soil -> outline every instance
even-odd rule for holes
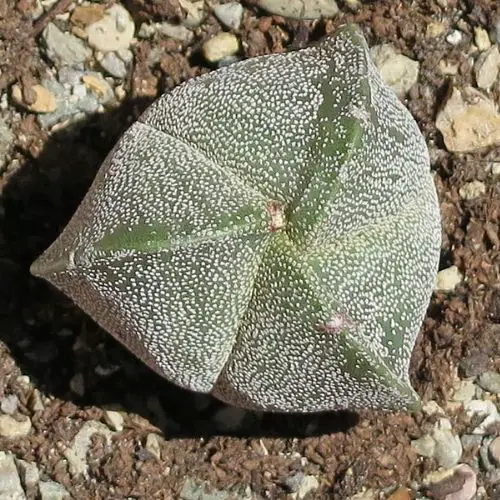
[[[210,15],[189,47],[170,40],[138,42],[134,48],[135,62],[126,85],[128,97],[117,107],[51,134],[40,128],[34,115],[22,113],[14,126],[15,148],[9,164],[0,175],[0,397],[15,393],[20,399],[20,412],[30,417],[34,428],[27,438],[11,440],[0,438],[0,448],[37,464],[43,476],[61,482],[74,498],[177,498],[186,476],[207,481],[208,488],[227,489],[236,485],[249,485],[258,498],[283,498],[287,492],[287,478],[300,471],[318,478],[320,485],[312,497],[345,499],[363,487],[384,488],[420,482],[428,472],[437,469],[436,461],[417,456],[409,441],[425,434],[435,419],[422,413],[341,412],[316,415],[285,415],[245,413],[235,432],[218,418],[226,408],[221,402],[176,388],[147,369],[67,299],[45,283],[30,276],[28,266],[57,236],[83,197],[103,159],[124,130],[160,93],[210,69],[199,54],[203,41],[222,28]],[[445,405],[457,373],[469,375],[500,367],[500,250],[498,238],[500,219],[500,183],[487,173],[488,162],[500,160],[498,148],[460,155],[447,152],[434,121],[451,82],[438,71],[438,62],[445,57],[460,64],[455,84],[474,84],[468,52],[475,26],[491,27],[500,14],[496,0],[449,0],[445,9],[441,0],[361,2],[355,11],[340,1],[341,14],[332,21],[293,21],[269,15],[247,2],[240,35],[243,58],[298,48],[334,32],[338,25],[350,20],[361,25],[370,44],[393,43],[399,51],[421,62],[420,78],[405,100],[428,142],[443,219],[442,269],[455,264],[466,277],[453,294],[434,293],[412,359],[412,383],[423,398]],[[0,0],[0,92],[19,80],[37,80],[47,68],[30,14],[35,7],[30,0]],[[72,478],[62,451],[85,421],[101,420],[105,408],[121,408],[125,417],[125,429],[115,435],[110,448],[96,435],[88,455],[89,477]],[[176,1],[150,2],[135,0],[124,3],[136,20],[177,20],[183,15]],[[441,37],[431,39],[425,36],[427,24],[435,18],[461,28],[467,41],[454,48]],[[464,182],[481,179],[487,186],[486,194],[465,202],[457,192]],[[145,449],[146,436],[153,431],[164,437],[159,459]],[[478,486],[485,486],[489,498],[500,498],[499,488],[478,474]],[[83,374],[84,392],[78,396],[68,384],[75,374]],[[163,56],[152,69],[147,64],[149,52],[160,44]],[[469,426],[458,414],[453,422],[458,430]],[[45,395],[43,410],[34,404],[39,394]]]

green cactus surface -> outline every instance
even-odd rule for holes
[[[177,385],[217,397],[236,406],[272,411],[305,412],[341,409],[408,408],[420,401],[409,381],[409,359],[431,295],[439,258],[441,238],[440,215],[425,142],[411,115],[382,80],[371,61],[366,43],[358,28],[348,24],[320,44],[298,51],[249,59],[192,80],[159,98],[126,132],[105,161],[89,191],[63,233],[32,266],[32,273],[51,282],[153,369]]]

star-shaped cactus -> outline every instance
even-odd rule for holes
[[[32,266],[32,272],[53,283],[153,369],[179,386],[212,394],[234,405],[265,410],[304,412],[350,408],[403,408],[419,402],[408,377],[410,355],[432,291],[440,250],[440,216],[425,143],[412,117],[380,77],[370,59],[367,45],[358,29],[350,25],[339,29],[335,36],[304,50],[246,60],[190,81],[161,97],[130,127],[106,159],[86,197],[59,238]]]

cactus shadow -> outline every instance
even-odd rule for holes
[[[68,221],[86,192],[103,160],[121,134],[151,102],[147,100],[129,100],[115,109],[92,117],[51,134],[40,153],[31,157],[29,151],[18,151],[26,160],[18,170],[3,176],[6,180],[0,192],[0,339],[10,352],[22,374],[27,375],[38,390],[75,406],[77,410],[91,407],[116,408],[146,419],[169,437],[207,437],[212,435],[299,437],[346,431],[358,422],[357,414],[347,412],[300,415],[259,413],[232,408],[207,395],[195,394],[177,387],[153,373],[108,334],[101,329],[68,299],[48,284],[31,276],[29,272],[29,265],[57,236]],[[36,127],[22,133],[37,137]],[[0,344],[0,363],[7,355]],[[2,380],[5,391],[11,391],[8,380]]]

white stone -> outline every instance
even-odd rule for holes
[[[155,31],[163,35],[174,39],[183,42],[187,43],[191,42],[194,36],[192,31],[184,26],[180,25],[175,25],[171,23],[167,22],[161,22],[154,25]]]
[[[213,10],[215,15],[219,20],[222,24],[231,29],[238,30],[240,26],[243,13],[243,8],[240,2],[230,2],[228,3],[215,5]]]
[[[336,15],[339,10],[335,0],[257,0],[257,5],[261,8],[271,13],[287,17],[298,19],[317,19],[323,17],[332,17]]]
[[[31,420],[26,416],[22,417],[22,420],[17,420],[9,415],[0,415],[0,436],[8,438],[15,438],[24,437],[28,435],[31,429]]]
[[[107,426],[102,423],[93,421],[87,421],[73,439],[71,446],[65,449],[63,453],[69,464],[69,471],[72,476],[75,477],[82,475],[86,478],[88,477],[88,472],[87,453],[91,443],[91,439],[94,434],[99,434],[105,437],[107,445],[110,446],[113,433]]]
[[[302,500],[306,498],[310,494],[317,490],[319,486],[319,482],[315,476],[311,475],[307,475],[302,478],[299,484],[296,492],[293,493],[289,496],[294,500]]]
[[[374,46],[370,51],[375,64],[380,72],[384,80],[398,95],[402,96],[407,93],[412,86],[417,82],[419,71],[419,63],[403,55],[396,52],[392,46],[388,44]]]
[[[445,415],[445,411],[435,400],[431,400],[422,405],[422,412],[429,416],[434,414]]]
[[[411,445],[419,455],[431,458],[434,456],[435,451],[436,447],[436,443],[434,439],[429,435],[425,435],[420,438],[411,441]]]
[[[470,418],[478,416],[483,418],[482,422],[471,432],[474,434],[486,434],[489,427],[493,424],[500,422],[500,417],[497,408],[493,402],[489,400],[473,400],[465,406],[466,415]]]
[[[143,22],[140,27],[137,35],[139,38],[146,39],[151,38],[156,32],[156,23],[151,23]]]
[[[426,485],[435,484],[440,482],[448,478],[453,475],[453,469],[438,469],[440,470],[433,471],[426,475],[423,480],[423,484]]]
[[[455,386],[453,391],[452,400],[464,403],[464,405],[470,402],[474,398],[476,387],[473,380],[460,380]]]
[[[426,32],[426,37],[429,38],[434,38],[438,37],[444,33],[447,27],[446,23],[440,22],[432,22],[427,25]]]
[[[475,44],[480,51],[488,50],[491,46],[491,42],[487,31],[483,28],[477,25],[474,29],[474,40]]]
[[[20,459],[16,459],[16,465],[23,485],[27,490],[34,489],[38,485],[40,477],[39,471],[35,463],[33,463]]]
[[[348,500],[377,500],[379,496],[377,492],[375,490],[371,489],[364,489],[363,491],[359,492],[352,496],[347,499]]]
[[[197,1],[185,0],[179,0],[179,3],[186,13],[186,18],[182,21],[184,25],[190,28],[196,28],[202,23],[204,16],[204,1],[202,0]]]
[[[495,394],[500,394],[500,373],[493,371],[486,371],[480,375],[477,382],[480,387],[486,391]]]
[[[127,75],[127,70],[126,63],[114,52],[107,52],[104,56],[99,62],[102,68],[108,72],[111,75],[116,78],[124,79]]]
[[[450,61],[446,59],[441,59],[439,62],[438,67],[440,71],[443,75],[456,75],[458,72],[459,67],[459,63],[454,61]]]
[[[486,193],[486,186],[483,182],[475,180],[470,182],[466,183],[460,187],[459,192],[462,199],[469,200],[476,198]]]
[[[15,413],[17,410],[19,403],[19,399],[16,394],[11,394],[3,397],[0,402],[0,409],[3,413],[11,415]]]
[[[148,451],[159,460],[161,459],[161,445],[162,439],[156,433],[151,433],[147,435],[145,446],[145,449]]]
[[[104,412],[103,418],[105,423],[109,426],[111,430],[119,432],[123,431],[124,418],[121,413],[117,411],[108,410]]]
[[[471,500],[475,498],[476,490],[476,473],[468,464],[460,464],[453,468],[432,473],[425,478],[425,484],[431,485],[438,490],[441,483],[449,484],[452,475],[454,476],[455,484],[457,484],[459,489],[453,489],[453,493],[438,496],[443,500]]]
[[[451,45],[458,45],[462,40],[463,36],[460,30],[453,30],[453,31],[449,33],[446,37],[446,41]]]
[[[118,3],[106,10],[104,17],[98,21],[88,26],[86,30],[89,44],[92,47],[103,52],[115,51],[129,47],[134,37],[135,25],[128,11]]]
[[[474,68],[476,80],[478,87],[485,90],[489,90],[497,80],[500,69],[500,52],[498,46],[494,44],[494,46],[482,53],[477,60]]]
[[[60,484],[54,481],[49,480],[47,481],[40,481],[39,486],[40,496],[40,500],[62,500],[70,498],[68,491]]]
[[[451,422],[445,418],[441,418],[436,424],[432,434],[432,437],[435,442],[434,458],[438,461],[439,465],[445,468],[451,468],[458,464],[463,451],[460,437],[454,434],[452,430]]]
[[[239,49],[239,42],[237,37],[231,33],[222,32],[216,35],[203,44],[203,52],[205,59],[209,62],[214,63],[220,61],[220,60],[233,55],[237,53]]]
[[[453,265],[448,268],[438,272],[434,289],[442,291],[454,291],[456,287],[463,279],[463,274],[459,270],[457,266]]]
[[[500,143],[500,116],[494,102],[489,99],[476,89],[469,87],[462,89],[454,88],[444,107],[438,114],[435,124],[442,134],[447,150],[454,152],[465,152],[472,151]]]
[[[52,62],[61,66],[67,65],[74,67],[82,66],[85,61],[91,57],[92,51],[80,39],[69,33],[61,31],[55,24],[49,23],[42,33],[42,37],[45,43],[47,55]]]
[[[23,500],[26,498],[23,490],[18,472],[14,460],[14,455],[0,451],[0,498],[7,500]]]
[[[0,117],[0,170],[3,168],[7,161],[10,151],[11,151],[14,138],[14,135],[9,125]]]

